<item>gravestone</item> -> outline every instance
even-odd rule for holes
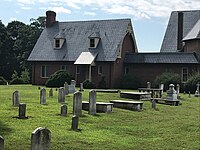
[[[78,130],[78,127],[79,117],[75,115],[72,117],[72,122],[71,129],[74,130]]]
[[[147,88],[150,89],[151,87],[151,83],[149,82],[147,82]]]
[[[167,92],[167,100],[170,101],[176,101],[177,99],[177,93],[175,89],[174,88],[174,84],[170,84],[169,86],[169,90]]]
[[[46,91],[43,87],[40,91],[40,104],[45,105],[46,103]]]
[[[64,103],[61,107],[61,116],[66,116],[67,114],[67,105],[65,104]]]
[[[75,87],[76,85],[76,81],[75,80],[71,80],[71,84],[67,87],[69,87],[69,93],[75,93],[76,91]]]
[[[21,119],[26,119],[27,118],[26,115],[26,104],[22,103],[20,104],[19,105],[19,114],[18,118]]]
[[[189,90],[189,94],[188,97],[191,98],[191,92]]]
[[[156,110],[156,100],[152,100],[152,108]]]
[[[80,90],[78,91],[84,91],[83,88],[83,83],[80,83]]]
[[[159,87],[159,89],[162,89],[161,94],[162,97],[164,89],[164,84],[161,83]]]
[[[60,89],[59,87],[58,94],[58,102],[61,103],[65,103],[65,91],[63,87],[61,87]]]
[[[96,91],[94,90],[90,90],[89,95],[89,114],[91,115],[95,115],[96,113]]]
[[[31,148],[29,149],[34,150],[50,150],[50,149],[51,133],[49,129],[40,127],[36,129],[32,132],[31,139]]]
[[[18,91],[15,91],[13,94],[12,100],[13,106],[19,106],[20,102],[20,96]]]
[[[200,83],[198,82],[196,86],[197,86],[197,88],[195,92],[195,97],[200,97]]]
[[[176,86],[177,98],[180,99],[180,94],[179,96],[180,90],[180,85],[178,83]]]
[[[68,95],[69,93],[69,86],[67,82],[65,82],[64,85],[64,89],[65,95]]]
[[[0,138],[0,150],[4,150],[4,139],[1,135]]]
[[[53,90],[52,87],[49,91],[49,97],[53,97]]]
[[[82,93],[80,92],[75,92],[73,96],[73,115],[81,116],[82,114]]]

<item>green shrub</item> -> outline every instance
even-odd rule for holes
[[[164,90],[167,90],[168,89],[170,84],[175,84],[173,85],[180,84],[181,82],[181,78],[179,74],[171,73],[169,72],[170,73],[165,72],[167,73],[164,73],[159,76],[158,75],[154,81],[154,85],[158,87],[162,82],[165,86],[164,85]]]
[[[47,81],[46,81],[45,85],[48,87],[62,87],[66,81],[69,85],[70,84],[72,79],[75,79],[69,74],[67,73],[69,72],[62,70],[60,70],[51,75]]]
[[[190,91],[191,93],[195,93],[197,86],[195,85],[199,82],[200,84],[200,73],[198,73],[194,75],[189,78],[185,85],[185,91],[188,92]]]
[[[137,77],[133,75],[128,74],[126,75],[121,79],[121,83],[120,88],[125,89],[138,89],[139,85],[140,85],[140,81],[138,77],[137,79]]]
[[[6,85],[7,84],[7,80],[5,80],[1,75],[0,78],[0,85]]]
[[[22,71],[21,75],[21,79],[25,82],[23,83],[29,83],[30,79],[30,77],[28,69],[24,69],[26,70]]]
[[[24,80],[21,78],[15,78],[11,80],[10,83],[11,84],[25,84]]]
[[[83,83],[83,88],[87,89],[91,89],[96,88],[95,84],[92,82],[88,80],[85,80]]]
[[[105,89],[106,87],[106,85],[105,76],[102,76],[100,81],[98,85],[98,89],[99,88]]]

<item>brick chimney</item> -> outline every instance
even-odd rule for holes
[[[178,51],[182,51],[183,49],[183,45],[182,41],[183,37],[183,12],[178,12],[178,23],[177,38],[177,49]]]
[[[56,13],[53,11],[47,11],[46,14],[46,26],[47,28],[52,26],[55,21],[56,23]]]

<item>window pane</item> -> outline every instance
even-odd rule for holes
[[[103,73],[103,69],[102,66],[98,66],[98,74],[102,74]]]
[[[95,39],[90,39],[90,47],[95,47]]]
[[[47,67],[45,66],[41,66],[41,77],[47,77]]]
[[[58,48],[60,47],[60,41],[61,40],[57,39],[55,41],[55,47]]]

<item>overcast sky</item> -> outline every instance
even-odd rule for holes
[[[184,10],[200,10],[200,0],[1,0],[0,5],[0,20],[6,25],[13,20],[17,20],[29,24],[32,17],[36,19],[40,16],[45,16],[45,12],[48,10],[54,10],[57,14],[57,21],[87,20],[106,19],[127,18],[131,18],[138,49],[139,49],[139,52],[159,52],[160,48],[166,28],[167,24],[171,11]]]

